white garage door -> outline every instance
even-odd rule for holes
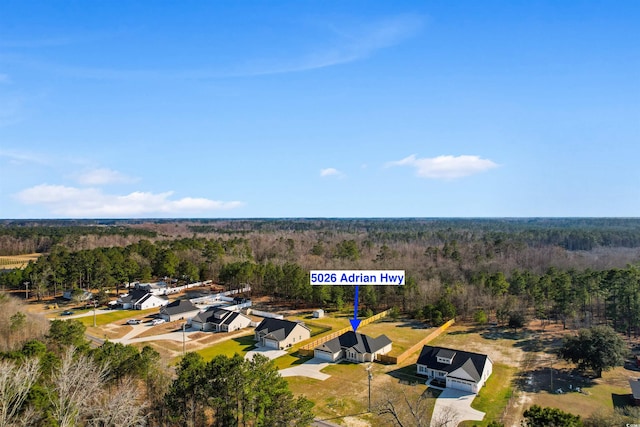
[[[264,341],[265,347],[276,349],[279,349],[278,341],[266,339]]]
[[[465,382],[454,379],[451,379],[447,378],[447,387],[456,389],[466,391],[472,392],[472,385]]]
[[[327,352],[318,350],[314,350],[314,357],[315,357],[322,360],[329,361],[333,361],[332,354]]]

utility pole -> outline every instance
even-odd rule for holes
[[[186,353],[185,348],[186,350],[185,341],[185,333],[186,323],[187,322],[183,323],[183,328],[182,326],[183,332],[183,357]]]
[[[28,286],[29,282],[27,281],[26,280],[23,284],[25,285],[25,301],[29,300],[28,299]]]
[[[94,298],[94,306],[93,315],[94,313],[93,320],[93,327],[95,328],[97,326],[96,321],[96,312],[97,302]]]

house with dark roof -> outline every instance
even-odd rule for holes
[[[376,338],[373,338],[366,335],[349,331],[337,337],[322,344],[314,350],[314,357],[324,360],[335,362],[344,359],[358,363],[375,361],[378,355],[388,353],[392,348],[392,341],[385,335],[381,335]]]
[[[629,378],[629,382],[632,393],[632,398],[635,404],[636,405],[640,405],[640,378],[636,379]]]
[[[244,315],[238,312],[219,308],[220,307],[210,307],[205,311],[198,314],[192,318],[191,322],[192,328],[198,329],[204,331],[227,332],[231,332],[248,327],[251,323],[251,319]]]
[[[301,323],[281,319],[269,318],[264,318],[255,330],[255,338],[259,346],[264,346],[269,348],[284,349],[302,341],[309,339],[311,335],[310,329]]]
[[[200,313],[200,309],[196,306],[189,300],[177,300],[172,302],[161,308],[159,314],[161,318],[168,322],[185,319],[189,320]]]
[[[155,295],[151,293],[148,293],[142,297],[133,304],[133,309],[140,310],[145,310],[150,308],[166,306],[169,302],[167,297]]]
[[[151,294],[146,291],[142,290],[132,290],[127,294],[123,295],[118,298],[117,303],[119,305],[124,309],[134,309],[136,302],[140,300],[146,296]]]
[[[436,347],[425,345],[422,350],[417,362],[417,374],[428,377],[428,383],[435,379],[446,384],[446,388],[451,388],[478,393],[492,372],[492,361],[487,355],[464,351],[440,347]]]

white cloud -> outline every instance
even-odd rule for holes
[[[214,211],[234,209],[244,205],[241,201],[219,201],[202,198],[187,197],[175,200],[168,199],[174,192],[153,193],[147,192],[135,192],[125,195],[104,194],[100,189],[92,188],[79,188],[56,185],[42,184],[22,191],[16,195],[17,199],[26,204],[43,206],[53,214],[65,217],[85,218],[100,217],[118,217],[122,218],[159,215],[176,216],[187,214],[200,214]]]
[[[418,177],[437,179],[452,179],[459,178],[483,172],[499,165],[488,159],[483,159],[478,156],[470,155],[463,155],[459,156],[445,155],[432,158],[417,158],[414,154],[398,161],[387,162],[386,167],[401,166],[408,166],[416,168]]]
[[[323,177],[329,177],[331,176],[342,177],[345,175],[337,169],[329,167],[331,168],[325,168],[320,170],[320,176]]]
[[[113,183],[127,183],[136,181],[136,179],[128,176],[117,171],[106,168],[101,168],[85,172],[77,176],[77,181],[84,185],[101,185]]]

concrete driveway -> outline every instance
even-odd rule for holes
[[[329,363],[320,359],[312,358],[312,359],[302,364],[287,368],[279,371],[282,377],[297,376],[301,376],[308,377],[316,379],[323,381],[329,378],[330,375],[319,372],[324,368],[329,365]]]
[[[274,349],[266,347],[257,347],[256,349],[249,351],[245,355],[245,360],[252,360],[255,354],[260,354],[272,360],[283,355],[287,354],[287,351],[283,350]]]
[[[435,404],[431,421],[431,425],[446,427],[454,427],[464,420],[481,421],[484,417],[485,413],[476,410],[471,408],[471,404],[476,396],[476,394],[469,392],[447,388],[440,395],[437,399]]]
[[[109,340],[113,342],[119,342],[125,345],[140,342],[145,342],[159,340],[168,340],[182,342],[183,340],[183,330],[162,334],[138,338],[136,337],[146,331],[151,326],[148,324],[140,324],[138,325],[132,325],[132,330],[121,338]],[[193,333],[199,332],[198,330],[191,328],[185,330],[184,338],[185,342],[191,341],[189,335]]]

